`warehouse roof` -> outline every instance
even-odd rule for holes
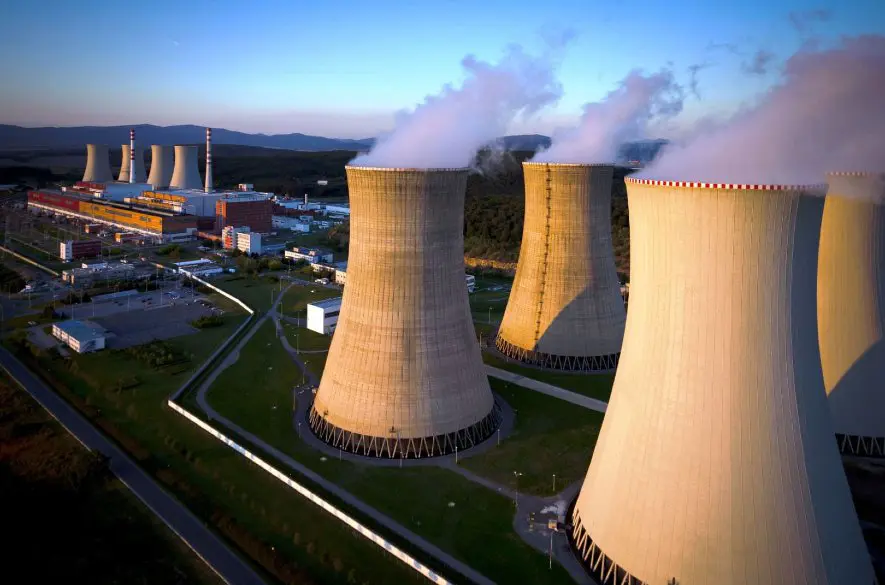
[[[94,323],[87,321],[71,320],[56,323],[53,325],[68,335],[80,341],[99,339],[105,337],[105,330],[100,326]]]
[[[328,299],[309,303],[310,306],[314,306],[319,308],[326,309],[335,308],[340,306],[342,301],[342,297],[338,297],[336,298]]]

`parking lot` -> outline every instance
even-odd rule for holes
[[[155,340],[162,340],[195,333],[200,331],[189,323],[200,317],[213,314],[213,310],[199,303],[189,301],[178,301],[174,304],[153,305],[135,310],[119,312],[91,320],[105,328],[108,333],[106,340],[107,348],[118,349],[148,343]]]

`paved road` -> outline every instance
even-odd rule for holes
[[[607,407],[607,403],[601,400],[595,399],[549,384],[508,371],[486,365],[486,374],[490,376],[554,397],[591,410],[604,413]]]
[[[36,400],[60,422],[67,430],[89,449],[97,451],[108,457],[111,471],[146,505],[230,585],[264,585],[265,581],[183,505],[166,492],[145,472],[140,468],[119,448],[102,434],[83,416],[37,378],[7,350],[0,348],[0,365]]]

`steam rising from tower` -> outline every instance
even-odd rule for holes
[[[101,183],[110,182],[113,180],[109,162],[108,149],[107,145],[91,144],[87,144],[87,157],[86,168],[82,180],[86,182],[97,182]]]
[[[206,128],[206,159],[205,182],[205,193],[211,193],[213,189],[213,178],[212,159],[211,138],[212,128]]]
[[[507,356],[541,366],[555,369],[595,371],[614,369],[622,344],[626,316],[615,266],[611,234],[611,197],[613,166],[607,165],[524,163],[526,205],[522,241],[516,275],[496,342],[497,347]]]
[[[611,398],[588,472],[573,512],[575,542],[587,564],[603,584],[617,583],[754,584],[873,585],[874,575],[833,436],[817,345],[815,288],[823,198],[803,187],[684,183],[627,179],[631,232],[631,297],[623,348]]]
[[[885,174],[839,173],[828,175],[829,187],[822,221],[818,282],[818,324],[822,369],[838,444],[844,454],[885,457]]]
[[[346,170],[351,202],[351,236],[347,287],[344,291],[341,310],[322,380],[310,413],[309,425],[321,439],[346,451],[383,457],[420,457],[444,454],[474,445],[492,434],[501,419],[486,377],[469,310],[463,270],[463,214],[467,169],[396,169],[347,166]],[[391,278],[391,268],[396,266],[396,278]]]
[[[152,145],[151,168],[150,174],[147,181],[155,189],[168,187],[171,182],[173,167],[173,152],[171,147],[162,145]]]
[[[197,161],[198,155],[196,146],[175,145],[174,149],[175,153],[175,162],[171,180],[170,187],[177,189],[199,189],[203,186],[199,173]]]

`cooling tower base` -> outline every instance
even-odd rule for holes
[[[885,458],[885,437],[875,437],[851,435],[837,433],[836,437],[841,454],[874,458]]]
[[[526,349],[515,345],[498,336],[495,343],[497,349],[508,358],[539,367],[552,370],[583,372],[606,372],[616,369],[620,353],[595,356],[567,356],[550,354]]]
[[[617,564],[598,547],[584,527],[578,514],[573,513],[574,525],[571,535],[570,541],[576,552],[583,562],[585,567],[599,585],[646,585],[644,581],[630,574]]]
[[[308,422],[311,429],[318,438],[333,447],[362,456],[384,458],[421,458],[448,455],[455,452],[455,449],[462,450],[475,446],[491,436],[500,425],[502,418],[501,408],[496,400],[490,413],[480,421],[460,431],[421,438],[398,439],[394,436],[386,437],[369,436],[344,430],[329,423],[312,406],[308,416]]]

